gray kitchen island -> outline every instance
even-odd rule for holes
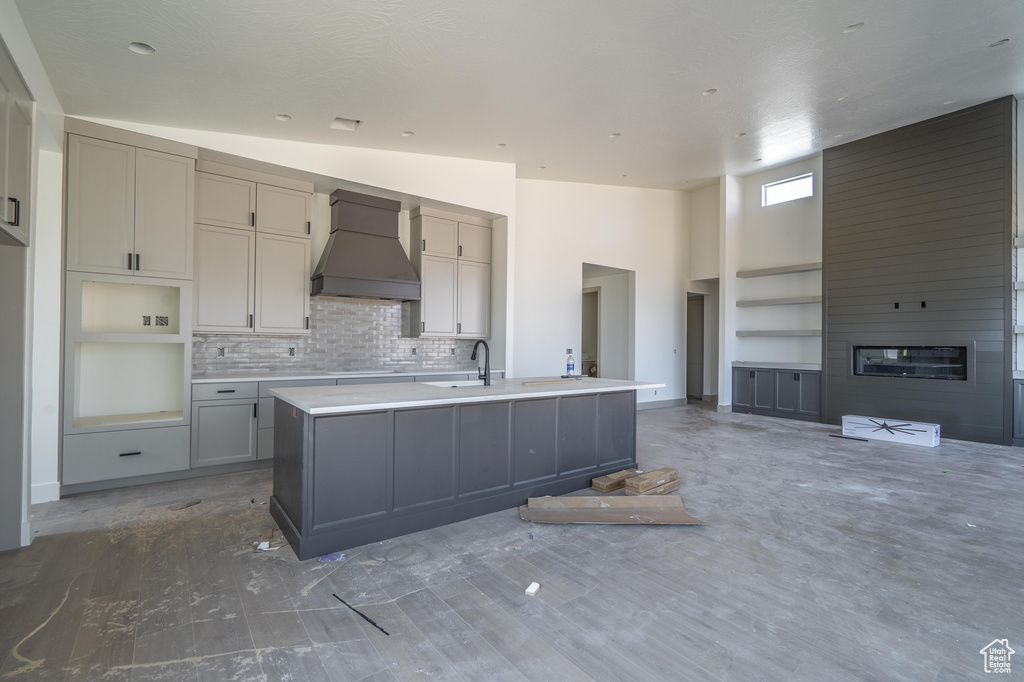
[[[660,387],[664,384],[592,378],[562,381],[555,377],[493,380],[489,387],[473,382],[450,382],[284,388],[270,391],[275,398],[275,454],[271,514],[301,560],[517,506],[531,496],[558,495],[589,486],[590,478],[636,465],[636,390]]]

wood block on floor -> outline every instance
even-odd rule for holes
[[[668,524],[683,525],[700,524],[700,521],[686,514],[680,498],[675,496],[642,496],[625,497],[560,497],[530,498],[527,505],[520,507],[520,516],[525,520],[541,523],[595,523],[618,524]]]
[[[627,496],[647,496],[662,495],[676,491],[679,487],[678,479],[647,490],[643,492],[637,492],[628,488],[626,488],[625,492]]]
[[[592,488],[600,492],[609,492],[623,487],[627,479],[638,474],[636,469],[628,469],[621,471],[612,473],[592,479]]]
[[[632,490],[634,494],[639,494],[656,487],[663,485],[672,481],[676,481],[678,477],[676,468],[663,468],[639,474],[626,480],[625,485],[627,491]]]

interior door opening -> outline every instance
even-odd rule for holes
[[[613,267],[583,263],[583,280],[581,344],[578,371],[584,375],[614,379],[633,379],[635,370],[635,272]]]
[[[703,400],[705,394],[704,387],[704,338],[705,296],[700,294],[688,293],[687,298],[686,337],[686,394],[688,399]]]

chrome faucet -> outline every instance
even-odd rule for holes
[[[478,340],[475,344],[471,356],[471,360],[476,361],[477,359],[477,349],[482,343],[484,350],[485,360],[483,372],[478,374],[478,379],[482,379],[484,382],[484,386],[491,386],[491,378],[489,360],[489,347],[485,340]]]

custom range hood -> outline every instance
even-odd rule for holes
[[[420,300],[420,282],[399,240],[399,224],[400,202],[338,189],[331,194],[331,232],[322,256],[311,278],[311,294],[315,296],[333,296],[403,300]]]

